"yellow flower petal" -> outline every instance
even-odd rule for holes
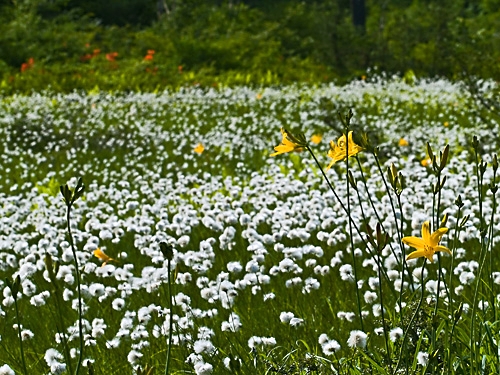
[[[409,144],[409,143],[406,139],[402,138],[399,141],[399,146],[404,147],[408,146]]]
[[[282,138],[283,136],[281,144],[273,148],[276,152],[270,155],[272,157],[277,155],[294,151],[298,151],[303,150],[301,146],[291,141],[288,135],[288,131],[286,129],[282,128],[281,127]]]
[[[409,254],[406,258],[406,260],[416,259],[417,258],[426,256],[426,255],[424,250],[418,250]]]
[[[421,164],[423,167],[427,167],[431,165],[432,162],[430,158],[425,159],[421,160]]]
[[[431,236],[430,241],[433,246],[437,246],[441,239],[443,235],[447,233],[448,229],[449,228],[440,228],[434,232]]]
[[[103,266],[105,266],[108,262],[113,261],[115,260],[106,254],[99,248],[97,248],[93,253],[97,258],[103,261],[102,267]]]
[[[423,241],[427,244],[430,243],[431,236],[430,233],[430,223],[429,221],[425,221],[422,226],[422,237]]]
[[[330,149],[327,155],[333,159],[327,168],[327,171],[335,162],[343,160],[348,156],[350,157],[355,155],[364,149],[356,144],[354,142],[352,138],[352,131],[349,131],[347,139],[347,146],[346,143],[346,137],[344,133],[338,140],[336,145],[333,141],[330,141]]]
[[[421,238],[410,236],[408,237],[404,237],[402,240],[403,243],[411,247],[413,247],[417,249],[424,248],[425,244],[424,240]]]
[[[205,148],[204,147],[200,142],[194,149],[193,151],[199,154],[202,154]]]
[[[434,261],[433,257],[436,252],[445,252],[451,255],[453,253],[447,247],[439,245],[439,242],[443,235],[447,233],[448,228],[440,228],[431,234],[430,231],[430,221],[425,221],[422,226],[422,238],[415,237],[411,236],[402,238],[402,242],[416,249],[417,250],[409,254],[406,258],[408,260],[423,257],[427,258],[430,262]]]
[[[320,143],[323,137],[321,134],[315,134],[311,136],[311,142],[317,145],[318,144]]]
[[[451,250],[444,246],[438,245],[437,247],[436,245],[435,251],[437,252],[439,251],[448,253],[449,255],[453,255],[452,254]]]

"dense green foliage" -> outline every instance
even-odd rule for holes
[[[382,71],[402,74],[413,72],[420,76],[446,76],[453,79],[468,75],[498,79],[500,75],[500,37],[497,31],[500,27],[500,0],[426,0],[390,0],[366,3],[366,28],[353,27],[349,0],[285,1],[185,1],[125,0],[121,1],[27,0],[1,0],[0,5],[0,79],[3,92],[26,92],[51,87],[56,90],[69,91],[79,89],[144,90],[198,83],[204,85],[273,84],[297,81],[317,83],[334,79],[348,80],[367,75],[367,69],[375,67]],[[145,60],[149,50],[154,50],[155,54]]]

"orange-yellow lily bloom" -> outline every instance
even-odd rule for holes
[[[114,259],[110,257],[106,254],[99,248],[97,248],[93,253],[97,258],[103,261],[102,267],[103,266],[105,266],[108,262],[112,261],[116,261]]]
[[[431,234],[430,231],[430,225],[429,221],[425,221],[422,226],[422,238],[415,237],[411,236],[405,237],[402,240],[403,243],[412,247],[417,250],[409,254],[406,258],[406,260],[414,259],[420,257],[425,257],[431,262],[433,262],[433,256],[435,253],[440,251],[445,252],[451,255],[451,251],[447,247],[439,245],[439,243],[443,235],[447,233],[448,229],[444,227],[440,228]]]
[[[320,143],[323,137],[321,134],[315,134],[311,136],[311,142],[317,145],[318,144]]]
[[[281,144],[273,148],[276,152],[270,155],[272,157],[277,155],[286,153],[294,151],[300,151],[304,148],[303,147],[292,140],[293,139],[294,139],[286,129],[282,128],[281,127],[281,131],[283,138]]]
[[[199,143],[194,149],[193,151],[199,154],[202,154],[205,148],[204,148],[203,144]]]
[[[326,170],[329,170],[334,163],[345,159],[348,151],[348,156],[350,157],[355,155],[364,149],[360,145],[355,144],[352,138],[352,130],[348,134],[348,139],[347,144],[348,150],[346,150],[346,137],[344,133],[338,140],[336,145],[334,141],[330,141],[330,149],[328,152],[328,156],[333,159],[327,167]]]

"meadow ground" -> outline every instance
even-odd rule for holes
[[[240,374],[425,374],[492,374],[500,372],[498,316],[500,285],[500,262],[496,256],[500,226],[496,206],[496,151],[498,147],[498,117],[472,98],[463,85],[442,80],[421,80],[410,84],[388,77],[356,82],[341,87],[333,85],[219,89],[184,88],[176,92],[113,94],[103,92],[62,94],[38,93],[0,98],[0,284],[0,374],[90,373],[95,374],[153,373]],[[336,150],[347,151],[338,140],[348,130],[355,136],[348,149],[358,144],[364,149],[326,170]],[[280,142],[295,150],[270,157]],[[484,81],[481,93],[487,97],[494,84]],[[406,261],[406,256],[418,248],[421,256]],[[352,109],[349,130],[344,116]],[[76,184],[81,176],[85,190]]]

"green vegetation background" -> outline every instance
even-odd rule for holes
[[[369,69],[375,67],[380,71],[404,76],[447,77],[451,79],[478,78],[500,79],[500,0],[380,0],[366,1],[366,27],[353,27],[350,0],[322,0],[312,1],[284,0],[231,0],[107,0],[0,0],[0,92],[4,94],[23,93],[49,88],[66,92],[76,89],[130,90],[151,91],[184,85],[221,86],[240,84],[269,85],[296,82],[318,83],[335,80],[341,82],[373,74]]]

